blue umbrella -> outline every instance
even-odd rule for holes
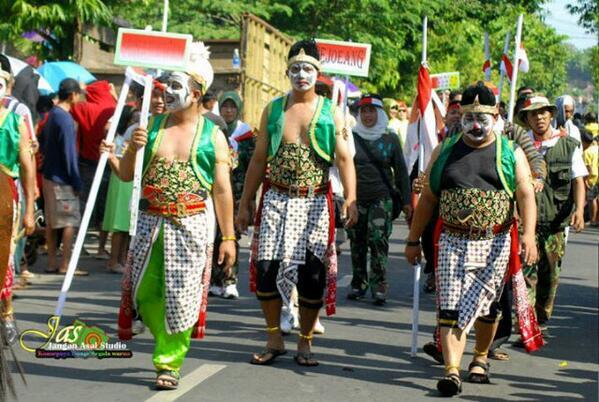
[[[58,92],[60,82],[66,78],[72,78],[80,82],[87,84],[96,80],[96,78],[88,71],[83,67],[73,62],[63,61],[58,62],[48,62],[43,64],[42,66],[38,68],[38,72],[47,80],[55,92]]]

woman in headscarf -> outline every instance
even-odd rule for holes
[[[347,298],[355,300],[362,298],[370,286],[376,305],[385,304],[387,290],[386,271],[389,244],[388,240],[392,231],[393,194],[399,192],[398,202],[408,219],[411,213],[408,173],[398,137],[388,131],[388,118],[384,111],[382,99],[375,95],[364,95],[359,102],[358,122],[353,131],[356,152],[354,158],[357,175],[357,200],[359,216],[357,224],[348,232],[351,243],[351,252],[353,271],[351,290]],[[370,248],[371,268],[370,279],[366,268],[367,256]]]
[[[255,147],[255,143],[252,128],[246,123],[240,120],[243,108],[243,103],[236,91],[230,91],[222,94],[219,100],[219,111],[227,126],[226,135],[236,160],[231,176],[235,211],[237,211],[242,192],[245,179],[245,175]],[[238,262],[236,261],[232,270],[225,271],[222,264],[218,264],[218,256],[214,254],[213,269],[211,279],[210,294],[230,299],[237,299],[239,295],[236,285],[238,280]],[[219,247],[221,236],[218,232],[215,241],[215,247]],[[236,246],[238,251],[239,244],[236,239]],[[239,239],[240,233],[235,235]]]

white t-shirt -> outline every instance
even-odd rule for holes
[[[572,180],[578,177],[583,177],[588,175],[588,171],[584,163],[582,151],[578,146],[574,151],[572,157],[572,161],[571,178]],[[548,148],[551,148],[556,145],[560,137],[556,136],[548,140],[542,141],[540,151],[543,156],[546,152]],[[533,133],[530,130],[529,133],[534,143],[535,139]],[[557,134],[556,130],[552,129],[556,135]]]

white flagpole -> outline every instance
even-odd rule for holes
[[[504,69],[500,68],[500,76],[498,90],[498,97],[497,102],[501,101],[502,90],[505,73]],[[503,54],[507,54],[509,50],[509,42],[511,38],[511,33],[509,30],[506,34],[506,35],[504,43]],[[501,65],[502,61],[501,63],[500,61],[500,67]]]
[[[519,54],[519,50],[521,42],[521,38],[523,21],[523,16],[522,14],[518,17],[517,30],[515,40],[515,46],[513,58],[511,83],[510,84],[510,95],[508,115],[508,122],[513,123],[515,99],[517,83],[517,76],[519,68],[519,62],[518,64]]]
[[[86,204],[77,236],[63,283],[57,304],[55,314],[60,319],[66,300],[67,294],[70,288],[84,242],[90,219],[93,210],[108,157],[108,153],[101,153],[93,180]],[[108,144],[113,142],[116,131],[127,97],[132,78],[127,70],[124,83],[122,87],[112,119],[109,130],[105,139]]]
[[[133,187],[130,208],[130,222],[129,233],[131,237],[136,235],[137,220],[139,207],[139,201],[141,193],[141,182],[143,170],[143,163],[145,147],[142,147],[137,151],[135,165]],[[152,77],[146,75],[144,78],[144,91],[139,126],[142,128],[147,128],[153,81]]]
[[[166,32],[167,31],[168,23],[169,3],[169,0],[164,0],[163,13],[162,28],[162,32]]]
[[[418,345],[419,307],[420,275],[421,271],[421,267],[418,263],[414,265],[413,292],[412,325],[411,344],[411,356],[416,357]],[[419,122],[419,173],[424,172],[424,147],[422,131],[423,127],[422,122]],[[426,15],[423,19],[423,33],[422,56],[422,64],[425,64],[427,59],[427,19]],[[424,118],[424,111],[422,111],[421,120]]]
[[[490,61],[489,37],[489,36],[488,32],[485,32],[484,41],[485,62],[485,64],[488,59]],[[490,67],[485,70],[485,80],[490,82],[491,78],[491,69]]]

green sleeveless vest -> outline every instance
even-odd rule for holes
[[[309,138],[310,144],[319,157],[332,164],[334,157],[336,142],[336,129],[334,121],[334,109],[329,99],[319,96],[315,114],[309,126]],[[273,100],[268,107],[268,114],[267,127],[269,140],[268,155],[268,160],[271,160],[276,154],[283,139],[284,113],[287,101],[287,94]]]
[[[501,134],[496,134],[496,167],[498,175],[505,191],[513,198],[515,189],[515,158],[513,146],[513,142],[509,140]],[[458,134],[447,138],[442,142],[440,154],[432,166],[430,176],[430,187],[433,193],[438,196],[440,195],[441,179],[446,163],[455,145],[461,138],[463,134]]]
[[[7,112],[0,121],[0,169],[6,174],[14,178],[19,177],[19,169],[20,165],[19,160],[19,150],[20,136],[19,125],[21,124],[22,118],[14,112]]]
[[[218,127],[210,120],[200,116],[194,137],[192,148],[195,152],[190,156],[194,172],[201,184],[206,190],[211,191],[214,180],[215,154],[215,143]],[[148,126],[148,141],[145,149],[143,171],[144,175],[154,158],[163,138],[169,114],[164,114],[151,117]]]
[[[544,156],[547,166],[548,173],[545,185],[542,192],[536,193],[536,197],[538,216],[538,227],[542,230],[547,230],[554,233],[564,230],[569,224],[570,218],[575,206],[572,193],[573,189],[571,176],[572,164],[572,156],[579,143],[578,141],[570,137],[561,137],[553,147],[549,148]]]

